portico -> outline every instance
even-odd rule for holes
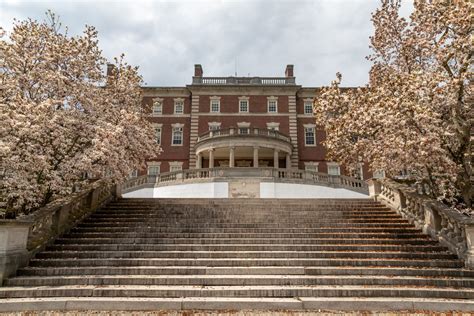
[[[287,168],[291,168],[291,158],[292,146],[289,137],[273,130],[253,128],[231,128],[224,130],[218,130],[210,131],[200,136],[196,145],[196,168],[235,167],[251,167],[255,168],[262,167]]]

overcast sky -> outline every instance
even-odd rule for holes
[[[370,13],[379,6],[379,0],[320,0],[308,1],[302,0],[220,1],[216,0],[202,1],[114,1],[84,0],[30,1],[0,0],[0,26],[10,32],[14,18],[22,20],[28,17],[39,20],[45,20],[45,10],[50,9],[60,16],[63,25],[67,25],[71,34],[79,34],[86,24],[95,26],[99,32],[100,47],[108,60],[125,52],[127,62],[140,67],[140,72],[148,86],[183,86],[191,82],[194,64],[202,64],[205,76],[231,76],[236,72],[240,76],[283,76],[286,64],[294,64],[297,84],[310,87],[328,85],[338,71],[343,74],[343,86],[363,85],[367,83],[370,64],[364,57],[369,54],[369,37],[373,32]],[[407,0],[402,8],[403,15],[408,15],[413,7]]]

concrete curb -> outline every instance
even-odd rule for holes
[[[133,311],[174,310],[298,310],[302,311],[321,310],[354,311],[361,310],[366,311],[370,310],[375,311],[415,311],[426,310],[434,312],[460,311],[465,312],[474,312],[474,300],[423,299],[403,298],[320,298],[316,297],[294,298],[201,298],[197,297],[181,298],[133,298],[121,297],[109,298],[87,297],[78,297],[76,298],[52,298],[4,299],[0,300],[0,312],[43,311],[78,311],[82,310],[89,311]]]

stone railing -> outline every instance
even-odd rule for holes
[[[295,85],[295,77],[234,77],[193,77],[193,84],[206,85]]]
[[[283,134],[277,131],[273,130],[258,128],[242,128],[240,129],[236,127],[232,127],[225,129],[211,130],[205,133],[200,135],[197,140],[199,142],[207,139],[223,137],[234,136],[238,135],[239,136],[260,137],[264,137],[282,140],[290,143],[290,137]],[[241,129],[246,130],[245,134],[240,132]]]
[[[264,168],[239,168],[220,167],[216,168],[190,169],[180,171],[163,173],[156,178],[156,186],[165,186],[183,183],[204,182],[213,181],[217,179],[223,180],[229,178],[260,178],[265,181],[270,182],[282,182],[308,184],[319,185],[336,188],[343,188],[361,193],[368,194],[368,186],[364,181],[344,176],[328,175],[330,174],[294,169]]]
[[[416,226],[447,247],[465,261],[466,267],[474,269],[474,218],[462,214],[453,210],[441,203],[418,193],[416,189],[410,187],[387,179],[372,179],[368,181],[370,196],[394,209]]]
[[[118,184],[117,190],[119,190],[122,194],[125,193],[140,189],[149,187],[153,187],[157,180],[157,176],[145,175],[137,177],[128,179],[123,183],[119,185]]]
[[[117,186],[109,184],[103,181],[98,181],[93,183],[86,189],[80,192],[72,194],[64,198],[56,200],[35,212],[25,216],[21,216],[14,220],[0,220],[0,283],[4,279],[14,274],[18,268],[24,266],[32,256],[58,237],[66,232],[93,211],[120,195],[117,191]]]

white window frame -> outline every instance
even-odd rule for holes
[[[183,146],[184,140],[184,124],[176,123],[177,124],[172,124],[172,133],[171,142],[171,146]],[[175,144],[174,142],[176,133],[177,132],[179,131],[181,134],[181,141],[179,144]],[[179,128],[181,130],[178,130]]]
[[[161,98],[155,98],[153,99],[152,108],[152,116],[161,116],[163,113],[163,99]],[[155,111],[159,104],[159,111]]]
[[[150,176],[159,175],[161,171],[161,162],[147,162],[147,175]],[[150,171],[151,168],[157,168],[158,170],[159,171],[155,174],[151,174]]]
[[[220,113],[220,97],[214,96],[212,97],[210,97],[210,112],[213,113]],[[214,111],[213,108],[213,103],[216,102],[217,106],[217,111]]]
[[[184,114],[184,99],[182,98],[175,98],[174,101],[174,114],[179,114],[177,115]],[[178,111],[178,107],[181,106],[181,111]]]
[[[319,172],[319,162],[309,161],[311,162],[304,162],[305,168],[306,171]]]
[[[220,130],[221,128],[221,122],[208,122],[209,131],[211,131]]]
[[[250,134],[250,127],[251,123],[247,122],[239,122],[238,124],[237,122],[238,130],[238,134],[246,135]],[[246,132],[242,133],[243,130],[246,130]]]
[[[182,171],[183,162],[181,161],[173,161],[169,162],[169,171],[171,172],[178,171]]]
[[[340,165],[338,163],[334,162],[327,162],[327,173],[330,175],[336,175],[336,176],[341,174]],[[330,172],[331,170],[335,170],[331,168],[336,168],[337,172]]]
[[[161,145],[162,139],[162,124],[153,124],[152,126],[154,130],[155,134],[155,140],[158,145]],[[159,133],[157,133],[157,130],[159,130]]]
[[[270,113],[278,113],[278,98],[273,96],[269,97],[267,97],[267,112]],[[271,102],[275,102],[275,109],[274,111],[270,111],[270,104]]]
[[[373,178],[381,179],[385,178],[385,172],[386,171],[378,169],[380,170],[375,170],[373,173]]]
[[[313,108],[314,100],[312,99],[304,99],[303,107],[303,111],[304,115],[313,115]],[[310,110],[311,111],[307,112],[307,105],[310,104]]]
[[[316,145],[316,125],[314,124],[304,124],[304,136],[305,146],[308,147],[315,147]],[[309,144],[308,142],[307,131],[308,129],[312,129],[313,133],[313,136],[314,144]]]
[[[239,113],[249,113],[249,109],[250,105],[249,101],[249,97],[246,97],[242,96],[244,97],[239,97],[239,104],[238,102],[239,109]],[[246,102],[247,105],[246,110],[247,111],[242,111],[242,105],[241,107],[242,102]]]
[[[133,169],[129,174],[129,176],[127,177],[132,178],[137,178],[138,176],[138,169]]]
[[[267,128],[268,130],[279,131],[279,127],[280,123],[276,122],[268,122],[267,124],[266,122]]]

